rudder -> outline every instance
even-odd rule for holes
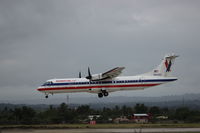
[[[153,70],[153,75],[156,76],[162,76],[167,77],[171,76],[172,68],[172,67],[174,63],[176,57],[177,59],[178,55],[172,54],[169,55],[166,55],[163,59],[161,63],[157,68]]]

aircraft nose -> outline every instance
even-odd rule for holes
[[[40,91],[41,91],[41,87],[38,87],[37,90]]]

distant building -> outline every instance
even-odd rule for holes
[[[151,118],[151,115],[149,114],[133,114],[132,119],[133,122],[138,123],[148,123]]]
[[[100,115],[89,115],[88,118],[90,121],[98,119],[98,118],[102,116]]]
[[[94,121],[90,121],[90,125],[96,125],[96,121],[92,120]]]
[[[90,126],[91,125],[95,125],[96,124],[96,120],[102,116],[100,115],[89,115],[88,118]]]
[[[168,116],[166,116],[160,115],[162,116],[157,116],[156,119],[163,120],[167,120],[168,118]]]
[[[121,116],[119,117],[114,119],[113,122],[116,123],[127,123],[131,120],[127,119],[127,117],[125,116]]]

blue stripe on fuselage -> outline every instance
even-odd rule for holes
[[[54,83],[43,85],[41,86],[55,86],[70,85],[79,85],[94,84],[109,84],[113,83],[111,84],[126,83],[135,83],[140,82],[138,83],[145,82],[168,82],[178,80],[176,79],[148,79],[146,80],[118,80],[114,81],[116,80],[110,81],[99,81],[83,82],[76,82],[60,83]]]

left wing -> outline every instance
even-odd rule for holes
[[[125,67],[117,67],[115,68],[110,70],[104,73],[96,74],[91,75],[90,72],[91,71],[88,71],[89,75],[90,76],[85,77],[88,79],[94,81],[98,81],[107,79],[111,79],[116,77],[120,75],[121,74],[123,69],[125,69]]]

